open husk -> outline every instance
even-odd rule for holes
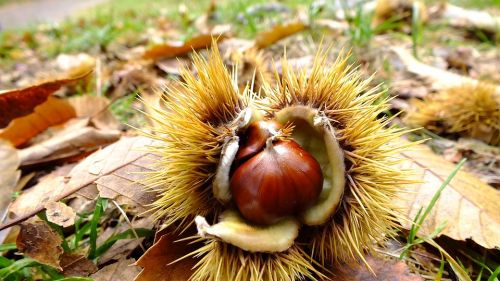
[[[374,253],[374,242],[384,239],[396,224],[397,213],[392,202],[401,185],[411,183],[405,171],[396,168],[397,157],[392,157],[407,146],[395,141],[405,134],[403,130],[388,126],[391,120],[377,117],[389,107],[384,93],[369,86],[369,80],[363,80],[360,74],[349,65],[345,54],[340,54],[335,62],[327,62],[327,52],[318,52],[311,70],[296,71],[283,60],[281,75],[275,74],[276,84],[264,84],[260,97],[246,90],[240,92],[234,79],[225,68],[215,47],[207,60],[196,54],[193,60],[198,77],[188,71],[183,71],[184,87],[169,90],[162,109],[153,109],[152,117],[159,125],[152,137],[162,140],[164,144],[150,149],[162,157],[147,183],[161,194],[154,204],[156,215],[168,225],[175,225],[184,230],[196,219],[200,236],[204,243],[190,255],[199,258],[192,280],[242,280],[293,281],[307,278],[313,280],[321,279],[326,269],[336,263],[362,259],[366,253]],[[231,174],[231,165],[238,148],[238,138],[250,120],[275,120],[285,125],[290,122],[294,127],[291,137],[320,162],[325,181],[319,198],[313,206],[295,217],[265,227],[252,225],[241,218],[235,209],[228,185]],[[214,224],[208,224],[205,218]]]

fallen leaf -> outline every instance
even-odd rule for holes
[[[80,120],[75,120],[78,121],[71,124],[48,139],[42,142],[20,150],[19,154],[21,159],[22,165],[30,165],[51,160],[70,157],[86,151],[92,151],[104,145],[114,142],[120,138],[121,134],[119,131],[113,130],[99,130],[88,126],[84,127],[89,122],[86,120],[81,120],[82,122],[78,122]]]
[[[61,202],[49,202],[44,205],[46,212],[47,220],[52,223],[56,224],[63,227],[67,227],[73,225],[74,225],[75,217],[76,215],[72,208]]]
[[[255,46],[258,48],[265,48],[271,45],[284,38],[304,30],[309,27],[302,22],[293,22],[286,24],[279,24],[275,26],[271,29],[267,31],[264,31],[258,34],[255,39]]]
[[[449,21],[452,26],[460,28],[473,29],[477,29],[494,33],[498,31],[498,27],[500,24],[500,16],[495,16],[484,11],[470,10],[465,9],[461,7],[446,3],[442,12],[442,17]]]
[[[39,262],[62,270],[59,260],[64,251],[61,246],[62,238],[55,232],[42,220],[34,218],[21,224],[21,229],[16,241],[17,249],[25,255]]]
[[[93,199],[97,196],[96,181],[105,176],[111,176],[102,181],[105,183],[108,179],[122,176],[127,183],[127,192],[137,190],[132,194],[139,197],[130,199],[137,199],[139,202],[148,196],[140,196],[140,192],[147,193],[153,196],[155,195],[143,185],[134,181],[140,175],[127,173],[132,170],[145,170],[152,169],[152,166],[157,156],[145,151],[145,147],[153,144],[155,140],[145,137],[123,137],[121,140],[101,150],[94,153],[73,168],[71,172],[65,177],[57,177],[41,182],[18,197],[11,207],[11,211],[15,213],[18,217],[0,226],[0,230],[25,220],[30,217],[43,210],[45,202],[55,201],[56,202],[72,195],[79,191],[79,194],[89,199]],[[117,187],[117,192],[121,194]]]
[[[138,274],[134,281],[147,281],[151,280],[164,281],[183,281],[188,280],[192,273],[192,269],[196,262],[194,258],[190,257],[180,260],[174,263],[171,263],[191,252],[193,247],[186,242],[176,241],[179,237],[169,234],[165,234],[140,257],[136,264],[138,266],[143,268],[139,275]]]
[[[49,96],[63,86],[73,83],[84,78],[92,72],[92,69],[88,69],[82,73],[80,73],[76,76],[58,80],[51,81],[21,89],[16,89],[0,93],[0,112],[3,112],[0,116],[0,128],[3,128],[9,124],[13,119],[30,114],[38,106],[45,102]]]
[[[379,257],[367,256],[365,258],[368,264],[373,271],[372,273],[364,263],[354,263],[342,265],[337,267],[332,270],[333,275],[330,280],[345,281],[378,281],[382,280],[389,281],[423,281],[424,279],[415,274],[411,273],[405,262],[401,261],[383,259]]]
[[[185,42],[168,43],[154,46],[145,51],[143,58],[156,60],[162,58],[170,58],[178,56],[182,56],[194,50],[209,48],[215,39],[215,42],[225,39],[223,35],[217,35],[204,34],[193,37]]]
[[[64,276],[86,277],[98,270],[97,266],[83,255],[71,253],[64,253],[60,260],[60,265],[62,269]]]
[[[0,209],[0,221],[3,221],[5,218],[7,213],[8,207],[11,202],[12,195],[19,180],[22,173],[18,169],[20,162],[17,150],[13,148],[11,144],[0,140]],[[0,231],[0,244],[3,242],[9,231]]]
[[[8,126],[0,131],[0,138],[10,141],[14,146],[19,146],[25,143],[33,137],[48,128],[55,125],[61,124],[72,118],[76,117],[76,114],[72,106],[65,100],[50,96],[49,96],[46,101],[34,108],[34,112],[28,115],[14,119]],[[14,105],[15,108],[18,105]]]
[[[456,240],[462,240],[471,239],[478,244],[486,248],[500,247],[500,214],[498,210],[498,202],[500,202],[500,191],[494,189],[467,172],[459,171],[450,183],[443,191],[439,199],[427,217],[420,229],[419,235],[429,235],[444,222],[446,226],[439,235],[445,235]],[[409,229],[412,221],[421,207],[425,209],[438,189],[455,168],[455,166],[431,151],[427,147],[420,145],[416,149],[406,151],[401,154],[404,160],[401,168],[410,170],[415,172],[416,180],[421,180],[421,184],[407,186],[398,202],[409,220],[405,219],[400,221],[403,226]]]
[[[91,123],[98,129],[109,130],[116,130],[120,128],[120,125],[118,121],[114,116],[108,109],[110,102],[106,97],[98,96],[84,95],[82,96],[73,97],[67,100],[73,107],[76,113],[76,116],[81,118],[86,117],[90,118]]]
[[[393,47],[389,49],[395,54],[397,62],[395,65],[399,65],[408,72],[417,76],[422,79],[430,82],[435,90],[439,90],[455,86],[460,86],[464,84],[470,84],[475,85],[479,83],[479,81],[466,76],[459,75],[454,73],[431,66],[423,63],[419,61],[414,57],[405,49],[401,47]],[[500,94],[500,86],[496,86],[496,93]]]
[[[134,265],[135,259],[127,259],[125,260],[121,260],[117,262],[110,265],[104,267],[97,272],[91,275],[91,279],[92,278],[97,281],[117,281],[132,280],[140,272],[140,268]]]

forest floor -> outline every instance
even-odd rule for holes
[[[184,80],[183,71],[197,73],[192,64],[195,50],[206,58],[207,48],[216,43],[226,66],[237,74],[240,90],[252,83],[255,93],[262,93],[283,74],[283,56],[293,69],[309,72],[319,49],[329,47],[326,65],[331,65],[339,54],[349,52],[348,62],[354,64],[362,79],[371,79],[367,86],[383,93],[374,103],[387,102],[388,106],[376,116],[380,120],[389,120],[385,126],[411,130],[400,140],[419,142],[419,152],[401,152],[406,168],[410,167],[419,182],[403,187],[399,199],[394,201],[404,214],[391,238],[377,245],[377,255],[365,257],[376,276],[365,266],[338,264],[329,271],[338,280],[496,280],[500,272],[500,190],[500,3],[496,1],[452,1],[447,4],[428,1],[422,6],[405,1],[236,1],[196,1],[184,4],[172,1],[92,0],[73,2],[54,0],[0,2],[0,154],[3,160],[0,164],[0,215],[3,225],[15,225],[0,232],[0,280],[147,280],[153,276],[173,276],[180,279],[192,273],[184,267],[196,262],[182,260],[179,266],[167,266],[192,246],[182,247],[172,241],[183,236],[166,231],[146,212],[156,195],[137,180],[137,171],[151,170],[147,152],[116,153],[112,151],[148,146],[150,141],[139,133],[158,124],[144,116],[152,112],[144,104],[161,104],[169,89],[177,89]],[[376,3],[399,2],[398,6],[387,6],[387,13],[377,12]],[[158,253],[161,247],[169,247],[174,254]]]

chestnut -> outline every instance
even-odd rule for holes
[[[237,166],[246,160],[252,157],[256,154],[263,150],[264,147],[268,138],[272,137],[275,133],[282,128],[281,124],[275,121],[269,120],[265,121],[264,120],[260,121],[251,122],[248,127],[245,131],[241,138],[240,148],[237,153],[234,160],[235,166]]]
[[[245,143],[249,148],[244,145],[240,147],[241,154],[247,156],[241,158],[245,159],[235,170],[230,181],[230,188],[235,202],[242,216],[249,221],[256,224],[273,224],[283,218],[295,215],[303,211],[315,203],[322,189],[323,183],[323,176],[320,165],[314,157],[293,140],[278,140],[274,142],[268,137],[258,152],[255,152],[256,142],[260,144],[260,140],[251,139]],[[261,137],[264,133],[252,131],[249,136]],[[266,128],[265,124],[256,124],[257,127]],[[256,129],[250,125],[249,129]],[[248,151],[253,151],[249,155]]]

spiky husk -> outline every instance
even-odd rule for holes
[[[397,214],[392,206],[393,198],[401,185],[407,183],[405,172],[392,168],[397,160],[391,157],[406,146],[395,141],[405,132],[394,128],[385,129],[390,120],[381,121],[376,117],[388,107],[383,93],[376,89],[369,89],[369,81],[363,80],[355,69],[347,63],[347,56],[341,54],[334,64],[327,63],[326,52],[318,52],[312,71],[296,73],[285,61],[283,65],[283,76],[276,75],[277,86],[265,84],[263,89],[268,100],[252,101],[249,93],[238,94],[235,82],[223,66],[217,50],[213,49],[208,62],[196,55],[194,61],[199,78],[185,71],[182,76],[186,81],[180,89],[168,90],[163,109],[156,109],[151,116],[159,124],[154,137],[163,141],[165,146],[150,149],[161,156],[157,171],[152,173],[148,183],[162,195],[154,204],[157,217],[164,217],[168,226],[172,224],[187,225],[197,215],[215,218],[223,208],[212,195],[210,185],[216,170],[224,138],[232,134],[230,124],[246,106],[250,103],[271,115],[287,106],[305,105],[318,110],[332,122],[346,158],[348,183],[339,211],[323,226],[303,227],[296,244],[286,251],[279,253],[249,253],[220,241],[211,240],[191,254],[200,257],[191,280],[280,280],[291,281],[306,278],[319,278],[324,269],[335,263],[363,258],[364,253],[373,249],[374,242],[394,227]]]
[[[296,73],[284,60],[282,77],[277,88],[267,87],[267,95],[270,100],[269,114],[290,106],[303,105],[317,109],[329,118],[335,129],[340,145],[344,151],[347,163],[347,184],[340,208],[331,220],[321,227],[302,230],[313,233],[309,242],[312,255],[324,265],[358,259],[362,259],[365,253],[374,249],[374,241],[385,238],[380,234],[388,233],[396,224],[395,219],[398,214],[393,206],[392,201],[403,184],[409,183],[407,173],[394,167],[398,160],[392,156],[405,148],[405,144],[395,142],[405,131],[392,127],[385,129],[391,119],[381,120],[376,117],[389,108],[385,96],[377,87],[369,89],[368,85],[370,80],[363,80],[358,72],[347,63],[348,57],[341,53],[332,67],[326,67],[326,53],[318,52],[311,73],[307,77],[305,72]]]
[[[205,245],[193,253],[196,256],[201,257],[196,270],[190,280],[197,281],[241,280],[255,281],[266,280],[280,280],[280,281],[309,279],[314,280],[324,276],[317,268],[322,266],[312,263],[312,258],[300,247],[296,245],[293,246],[285,252],[272,254],[258,253],[249,253],[231,245],[214,240],[207,241]]]
[[[496,94],[496,87],[485,83],[480,83],[476,85],[466,84],[459,86],[446,89],[434,95],[430,95],[421,100],[413,100],[411,109],[405,118],[405,122],[410,125],[416,127],[423,127],[436,133],[457,133],[467,137],[471,137],[480,139],[492,145],[500,145],[500,99],[498,94]]]
[[[262,86],[266,83],[270,83],[273,78],[272,73],[269,68],[268,59],[264,52],[255,48],[251,48],[241,52],[243,53],[235,52],[232,56],[232,61],[237,65],[238,69],[238,83],[240,87],[244,87],[248,85],[251,85],[254,91],[259,94],[264,94],[261,90]]]
[[[163,218],[165,227],[177,222],[179,227],[185,227],[191,223],[196,215],[206,216],[216,214],[221,207],[213,197],[211,187],[211,182],[216,170],[224,138],[232,134],[230,124],[250,102],[251,98],[248,92],[241,93],[222,62],[218,51],[215,47],[209,55],[208,62],[200,55],[194,55],[193,62],[197,73],[197,77],[185,68],[182,73],[182,77],[185,82],[179,87],[168,89],[161,108],[153,107],[150,111],[149,117],[154,120],[157,125],[153,130],[156,134],[150,136],[164,142],[163,146],[150,149],[162,157],[158,163],[156,171],[151,173],[146,184],[158,192],[161,196],[152,204],[156,217]]]

